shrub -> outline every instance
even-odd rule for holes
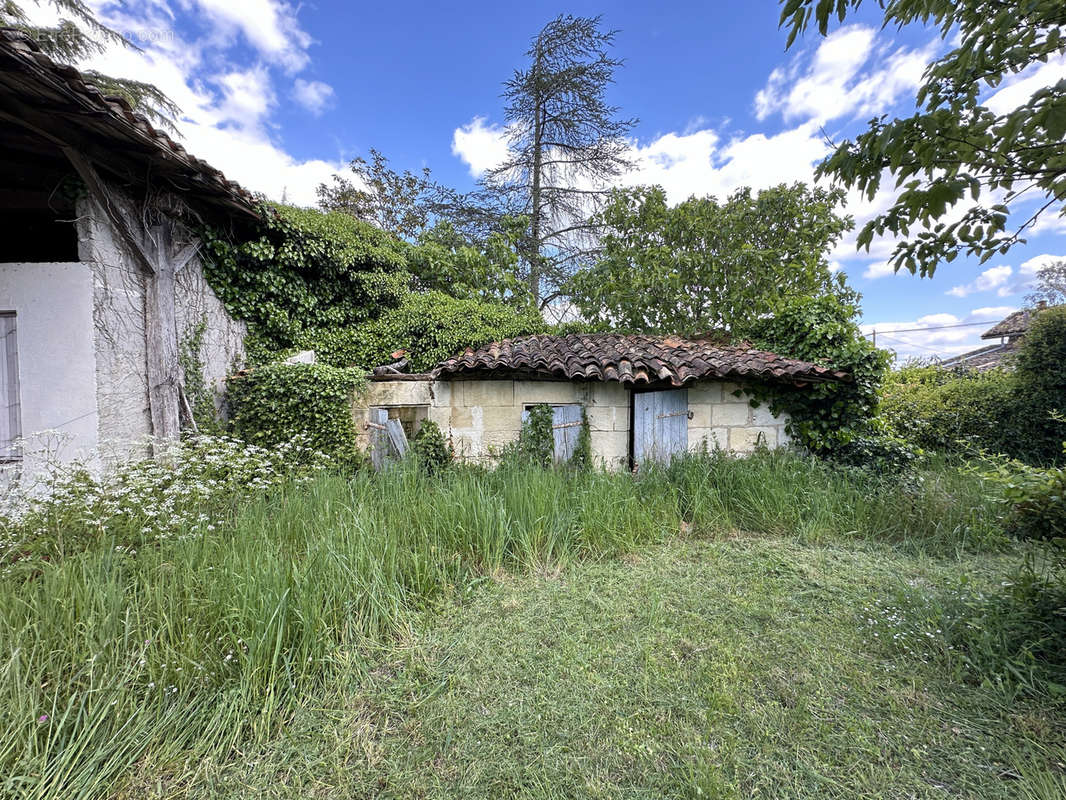
[[[984,460],[986,467],[984,475],[999,484],[1002,490],[1003,501],[1008,507],[1008,524],[1011,531],[1025,538],[1056,541],[1059,546],[1066,545],[1066,467],[1039,468],[1014,460],[998,459],[986,456]],[[1061,446],[1066,453],[1066,442]]]
[[[322,362],[341,367],[354,365],[376,366],[391,361],[390,353],[402,348],[409,353],[411,370],[424,371],[468,346],[477,347],[490,342],[527,334],[544,332],[548,328],[542,317],[532,308],[520,309],[501,304],[469,299],[456,299],[440,292],[408,295],[400,306],[363,325],[310,332],[299,340],[300,347],[314,350]]]
[[[884,384],[880,414],[891,431],[919,447],[946,453],[958,453],[982,449],[1019,455],[1024,447],[1027,422],[1016,412],[1015,399],[1016,393],[1015,380],[1010,373],[997,370],[985,372],[948,372],[936,367],[910,367],[891,374]]]
[[[344,468],[360,464],[363,458],[356,445],[356,434],[352,412],[352,395],[356,390],[365,387],[365,373],[355,368],[342,369],[322,364],[290,364],[276,363],[262,366],[230,379],[228,384],[233,430],[247,441],[262,446],[274,446],[297,437],[304,437],[312,448],[326,454]]]
[[[1017,401],[1020,412],[1032,421],[1032,427],[1028,434],[1031,447],[1044,463],[1052,463],[1062,454],[1061,443],[1066,437],[1066,420],[1061,416],[1055,417],[1054,412],[1066,412],[1066,305],[1035,312],[1028,332],[1015,358],[1018,393]]]
[[[411,448],[421,465],[430,473],[436,472],[450,465],[453,460],[453,451],[436,422],[425,420],[413,437]]]
[[[920,461],[923,452],[902,438],[887,432],[874,432],[856,434],[849,442],[837,447],[832,453],[833,460],[847,466],[869,470],[882,475],[901,475],[910,472]]]
[[[505,449],[501,456],[501,464],[510,467],[522,466],[551,467],[554,460],[553,412],[550,405],[540,404],[531,408],[522,424],[519,438]]]

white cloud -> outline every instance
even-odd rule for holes
[[[1053,264],[1066,260],[1066,255],[1042,254],[1031,258],[1021,264],[1019,268],[1019,274],[1033,276],[1042,269]]]
[[[984,99],[984,104],[997,115],[1005,114],[1028,102],[1034,92],[1042,88],[1053,85],[1066,78],[1066,55],[1059,54],[1050,57],[1046,63],[1034,63],[1021,72],[1004,80],[1003,84],[991,95]]]
[[[796,56],[787,67],[779,67],[772,72],[765,86],[756,94],[754,105],[756,117],[762,120],[779,111],[786,119],[806,119],[824,123],[844,116],[883,111],[905,94],[912,93],[920,82],[924,69],[939,47],[935,41],[921,49],[899,48],[891,52],[877,44],[876,30],[862,25],[847,25],[823,38],[811,58],[802,53]]]
[[[224,172],[227,177],[270,198],[300,205],[315,205],[317,185],[343,168],[342,160],[296,159],[282,146],[272,116],[278,107],[273,66],[288,74],[295,65],[308,63],[301,54],[311,41],[296,22],[293,8],[283,3],[260,1],[249,3],[194,3],[184,1],[179,5],[152,4],[139,7],[136,13],[106,5],[101,18],[119,30],[144,33],[138,39],[141,52],[112,46],[102,54],[92,56],[79,66],[153,83],[178,104],[183,114],[176,122],[184,148]],[[198,8],[227,21],[219,34],[185,42],[172,27],[174,13],[195,13]],[[249,66],[233,49],[238,31],[243,33],[262,58]],[[264,15],[260,20],[253,19],[255,9]]]
[[[452,153],[465,161],[472,177],[479,177],[489,170],[505,161],[508,153],[507,146],[508,132],[505,126],[487,124],[484,117],[476,116],[467,124],[458,128],[453,132]]]
[[[235,123],[238,127],[247,129],[259,127],[276,104],[276,100],[269,74],[263,66],[257,66],[247,70],[229,72],[214,79],[215,83],[221,88],[222,100],[217,109],[219,121]]]
[[[1000,296],[1006,296],[1011,293],[1009,282],[1013,272],[1013,267],[1006,265],[986,269],[974,280],[969,283],[955,286],[947,291],[946,294],[961,298],[975,293],[999,290]]]
[[[241,33],[263,58],[292,72],[298,71],[306,66],[309,60],[307,50],[312,42],[311,37],[300,26],[297,17],[297,9],[282,0],[196,0],[196,5],[219,30],[222,35],[230,38],[237,33]]]
[[[296,101],[315,116],[321,115],[331,102],[334,95],[334,90],[330,85],[320,81],[308,81],[298,78],[294,83],[293,96]]]

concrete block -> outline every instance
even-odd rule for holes
[[[394,406],[417,405],[429,405],[432,401],[430,394],[430,380],[424,381],[374,381],[369,384],[364,401],[367,406]]]
[[[432,405],[445,408],[449,407],[453,405],[453,383],[446,381],[432,381],[429,388]]]
[[[586,411],[590,429],[592,431],[611,431],[615,430],[617,409],[613,407],[588,407]]]
[[[741,453],[751,452],[761,444],[774,449],[777,445],[776,433],[777,429],[773,427],[753,427],[733,428],[729,429],[729,449],[734,452]]]
[[[615,464],[628,461],[629,451],[628,447],[629,441],[628,431],[590,431],[590,442],[594,459],[597,463],[602,459],[609,464]]]
[[[689,400],[689,410],[692,416],[688,423],[690,430],[694,428],[706,428],[711,426],[711,417],[712,403],[708,401],[704,402],[698,402],[693,400],[692,394],[690,391]]]
[[[619,406],[629,408],[629,395],[627,390],[618,382],[591,383],[592,390],[590,400],[591,405],[604,406]]]
[[[714,426],[722,427],[745,426],[750,423],[751,409],[747,404],[731,403],[725,403],[721,405],[713,406],[711,410],[711,421]]]
[[[517,436],[521,428],[521,406],[490,406],[481,408],[481,429],[486,432],[505,431],[511,431]]]
[[[553,404],[564,404],[584,402],[587,394],[586,386],[567,381],[514,381],[514,396],[516,405],[523,405],[544,403]]]
[[[752,410],[752,420],[754,425],[761,426],[775,426],[779,425],[780,421],[770,410],[769,404],[762,404],[757,408]]]
[[[700,427],[702,428],[690,428],[688,434],[688,450],[698,450],[705,444],[708,451],[728,448],[728,428]]]
[[[614,420],[614,430],[628,432],[630,427],[630,410],[628,406],[613,407],[615,415]]]
[[[452,425],[452,417],[453,411],[450,407],[432,406],[428,409],[427,416],[427,420],[436,423],[446,437],[449,429]]]
[[[700,381],[690,386],[688,390],[688,396],[690,405],[695,404],[715,404],[723,402],[722,389],[722,383],[718,381]]]
[[[748,397],[741,386],[735,383],[726,382],[722,384],[723,402],[728,403],[748,403]],[[740,397],[735,396],[734,393],[740,391]]]
[[[463,382],[463,393],[462,404],[466,406],[497,407],[514,405],[514,381],[487,380],[483,381],[475,380]]]

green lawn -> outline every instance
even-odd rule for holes
[[[980,683],[937,634],[907,616],[905,598],[934,599],[961,583],[995,586],[1017,566],[1018,554],[931,558],[868,543],[805,544],[789,538],[738,535],[711,539],[676,539],[629,556],[518,577],[500,571],[464,596],[415,618],[409,634],[377,651],[370,674],[357,668],[301,709],[282,733],[260,748],[239,750],[232,758],[164,765],[144,761],[123,792],[129,797],[561,797],[1066,798],[1066,724],[1062,706]],[[366,655],[342,650],[333,655],[339,665]]]

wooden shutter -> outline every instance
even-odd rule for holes
[[[553,454],[555,463],[566,463],[571,459],[576,449],[578,439],[580,435],[582,420],[582,406],[574,404],[552,405],[553,447]],[[521,421],[524,426],[529,414],[529,407],[522,410]]]
[[[17,341],[16,334],[16,316],[14,312],[0,313],[0,460],[7,460],[19,458],[21,453],[15,443],[22,435],[21,424],[20,391]]]

